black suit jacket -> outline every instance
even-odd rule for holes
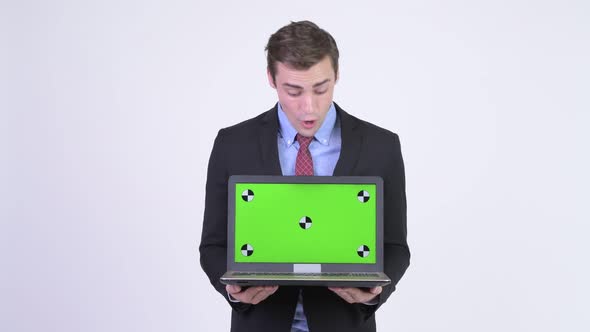
[[[304,309],[311,332],[336,331],[367,332],[376,330],[374,313],[388,298],[409,265],[410,255],[406,239],[406,202],[404,169],[398,135],[352,116],[336,105],[336,109],[340,119],[342,144],[340,156],[334,171],[334,176],[381,176],[384,181],[384,271],[392,280],[392,284],[384,287],[377,305],[349,304],[325,287],[303,287]],[[225,286],[218,280],[226,270],[227,244],[227,188],[229,175],[282,175],[277,142],[278,124],[277,105],[272,109],[258,116],[228,128],[221,129],[216,138],[209,162],[206,189],[205,209],[200,248],[201,265],[216,290],[228,300]],[[256,305],[228,302],[232,308],[232,318],[231,331],[266,331],[289,332],[292,324],[298,296],[298,287],[281,286],[273,295]]]

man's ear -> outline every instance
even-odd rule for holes
[[[340,76],[339,74],[339,71],[336,72],[335,83],[339,82],[338,81]]]
[[[276,85],[273,77],[270,71],[271,70],[267,68],[267,75],[269,84],[272,88],[276,89]]]

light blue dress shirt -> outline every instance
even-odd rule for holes
[[[341,146],[341,134],[340,125],[335,108],[334,104],[332,103],[323,123],[314,136],[314,140],[310,143],[309,148],[313,162],[315,176],[332,176],[340,154]],[[295,164],[297,155],[299,148],[299,144],[295,139],[297,132],[290,122],[279,103],[278,108],[279,132],[277,136],[278,144],[278,150],[282,173],[285,177],[295,175]]]
[[[315,176],[332,176],[341,151],[341,131],[340,124],[333,102],[324,120],[324,121],[314,137],[308,148],[311,154],[313,163]],[[296,159],[299,148],[299,144],[295,139],[297,132],[291,124],[279,103],[278,108],[279,130],[277,137],[278,145],[278,152],[283,176],[291,176],[295,175],[295,167]],[[291,332],[305,332],[309,331],[306,318],[303,310],[302,293],[300,291]]]

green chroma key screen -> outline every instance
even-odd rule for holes
[[[253,184],[237,183],[235,202],[235,263],[335,263],[374,264],[376,260],[376,184],[315,184],[303,183],[289,184],[257,183]]]

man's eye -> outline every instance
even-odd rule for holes
[[[298,92],[287,92],[289,96],[294,97],[296,97],[300,95],[302,93]]]
[[[319,95],[323,94],[327,92],[327,88],[326,90],[319,91],[315,91],[315,93]]]

